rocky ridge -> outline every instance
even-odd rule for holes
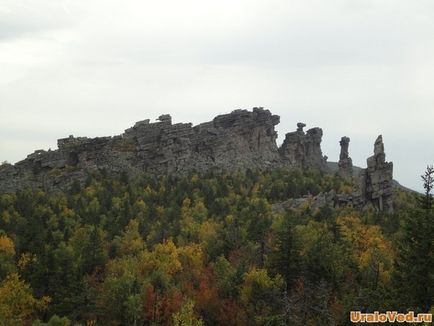
[[[48,151],[38,150],[14,165],[6,164],[0,165],[0,193],[13,192],[26,187],[39,188],[50,191],[66,189],[74,180],[83,181],[88,170],[103,170],[112,174],[126,171],[131,174],[167,175],[172,174],[203,173],[211,171],[233,171],[251,169],[270,169],[280,167],[307,169],[316,169],[331,173],[327,165],[327,157],[323,156],[321,146],[323,131],[319,128],[313,128],[304,132],[305,123],[298,123],[296,131],[287,133],[280,149],[276,143],[277,134],[274,127],[280,122],[280,117],[262,108],[253,108],[253,110],[236,110],[231,113],[217,116],[211,121],[194,126],[190,123],[173,123],[170,115],[161,115],[156,122],[151,123],[149,119],[138,122],[119,136],[90,138],[71,136],[58,140],[58,149]],[[381,135],[375,145],[374,156],[368,159],[368,168],[354,179],[355,189],[353,196],[346,201],[351,204],[362,206],[369,203],[380,209],[391,210],[392,182],[392,163],[386,163]],[[341,142],[341,153],[339,163],[338,175],[344,178],[352,178],[352,164],[348,154],[349,137],[342,137]]]
[[[352,206],[360,208],[372,208],[379,211],[393,212],[393,193],[396,188],[404,189],[393,178],[393,163],[385,160],[384,144],[380,134],[374,144],[374,155],[367,159],[367,168],[363,169],[354,167],[348,153],[349,141],[349,137],[342,137],[340,142],[341,148],[340,159],[337,165],[337,169],[334,173],[338,176],[350,182],[353,185],[351,193],[337,193],[333,190],[326,193],[321,193],[315,196],[307,195],[301,198],[294,198],[287,201],[273,204],[273,208],[278,211],[287,208],[296,208],[305,205],[315,209],[327,206],[332,207]]]

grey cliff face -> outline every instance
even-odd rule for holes
[[[303,123],[297,123],[297,131],[288,133],[286,135],[283,143],[279,151],[287,166],[292,168],[309,169],[319,169],[325,171],[326,169],[326,158],[322,155],[321,144],[323,132],[321,128],[315,128],[309,129],[306,133],[302,130],[306,125]]]
[[[75,180],[84,180],[87,170],[99,170],[104,169],[109,172],[127,171],[132,174],[144,173],[154,175],[196,172],[200,173],[212,170],[221,171],[229,171],[244,170],[248,168],[263,169],[281,166],[282,162],[276,143],[277,134],[274,128],[279,122],[280,118],[261,108],[255,108],[251,111],[236,110],[229,114],[218,116],[211,121],[194,126],[190,123],[181,123],[173,124],[170,115],[161,115],[154,124],[147,120],[139,121],[120,136],[93,138],[71,136],[58,140],[58,149],[53,151],[38,150],[14,165],[1,165],[0,170],[0,192],[13,192],[23,187],[40,188],[50,190],[63,189]]]
[[[353,167],[352,160],[349,155],[349,148],[350,138],[346,136],[342,137],[339,143],[340,143],[341,148],[339,160],[338,165],[338,170],[337,175],[345,179],[351,179],[353,170]]]

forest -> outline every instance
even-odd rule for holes
[[[432,191],[434,172],[429,166],[421,179],[425,194],[396,189],[394,197],[394,213],[379,212],[374,209],[358,210],[351,207],[312,207],[309,200],[317,194],[334,190],[339,193],[350,193],[351,185],[342,179],[315,171],[278,170],[161,177],[118,175],[109,175],[103,171],[89,172],[85,183],[74,182],[67,191],[47,193],[40,190],[23,190],[13,194],[0,194],[0,325],[8,326],[21,325],[135,325],[350,325],[350,311],[372,312],[393,310],[397,311],[434,312],[434,215]],[[298,207],[277,209],[275,204],[304,196],[308,198]]]

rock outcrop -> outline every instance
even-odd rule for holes
[[[315,128],[309,129],[306,133],[302,130],[306,125],[303,123],[297,123],[297,130],[294,132],[287,133],[282,145],[279,149],[280,154],[287,165],[292,168],[309,169],[315,169],[326,170],[326,158],[322,155],[321,144],[323,133],[322,128]]]
[[[352,160],[349,156],[349,148],[350,138],[348,137],[342,137],[340,141],[340,147],[341,147],[339,160],[338,164],[338,168],[337,175],[345,179],[351,179],[353,172],[353,167]]]
[[[173,123],[170,115],[161,115],[157,122],[151,123],[149,119],[138,122],[119,136],[91,138],[71,136],[58,140],[58,150],[37,150],[15,165],[7,164],[0,165],[0,193],[13,192],[25,187],[40,188],[49,191],[66,189],[74,180],[85,181],[88,171],[102,170],[108,173],[119,173],[125,171],[132,175],[137,174],[163,175],[174,174],[201,173],[212,171],[225,171],[230,172],[249,169],[270,169],[280,167],[320,170],[331,173],[321,149],[322,129],[313,128],[304,133],[305,123],[298,123],[296,131],[287,133],[281,148],[277,147],[275,126],[279,123],[280,117],[262,108],[253,108],[253,110],[236,110],[228,114],[218,116],[211,121],[194,126],[190,123]],[[385,161],[384,146],[380,135],[375,143],[374,155],[367,160],[368,168],[360,171],[360,176],[353,178],[354,189],[353,194],[325,194],[315,199],[316,205],[324,204],[338,206],[350,204],[359,207],[372,206],[380,210],[392,211],[392,181],[393,164]],[[341,141],[341,151],[337,174],[350,179],[354,169],[348,153],[349,138],[343,137]]]
[[[279,117],[262,108],[255,108],[251,111],[236,110],[229,114],[217,116],[212,121],[194,126],[190,123],[179,123],[173,124],[170,115],[161,115],[154,124],[147,120],[139,121],[120,136],[93,138],[71,136],[58,140],[58,149],[53,151],[38,150],[14,165],[1,165],[0,170],[0,192],[12,192],[24,187],[51,189],[63,189],[74,180],[83,180],[88,170],[105,170],[109,172],[127,171],[132,174],[143,173],[155,175],[196,172],[200,173],[212,170],[223,171],[233,171],[241,169],[263,169],[281,166],[282,162],[276,143],[277,134],[274,128],[279,122]]]
[[[273,204],[273,209],[279,211],[290,208],[297,208],[304,205],[314,209],[327,206],[332,207],[338,207],[351,206],[360,209],[364,209],[371,208],[380,211],[393,212],[393,193],[395,187],[393,177],[393,164],[386,161],[382,136],[380,135],[376,140],[374,146],[374,155],[367,159],[367,168],[363,169],[359,169],[359,176],[352,176],[354,169],[348,150],[350,138],[346,137],[342,137],[340,142],[341,148],[340,158],[336,174],[342,177],[352,181],[353,186],[352,193],[336,193],[333,189],[330,192],[317,194],[316,196],[306,195],[300,198],[291,198],[286,201]]]
[[[332,190],[325,193],[320,193],[315,196],[310,195],[306,195],[300,198],[292,198],[286,201],[282,202],[272,203],[272,209],[277,212],[281,212],[287,209],[293,208],[297,209],[303,206],[313,209],[321,208],[326,206],[335,208],[338,207],[352,206],[352,199],[351,195],[347,194],[339,194]]]
[[[367,159],[367,168],[361,171],[358,178],[354,183],[354,194],[353,192],[354,202],[357,206],[372,206],[378,210],[392,212],[393,208],[393,162],[386,162],[385,157],[384,146],[382,137],[380,134],[376,140],[374,146],[374,155]]]

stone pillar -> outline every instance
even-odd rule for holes
[[[393,212],[393,163],[385,160],[385,156],[383,140],[381,135],[379,135],[374,144],[374,155],[367,159],[367,168],[363,170],[360,175],[359,180],[355,180],[354,185],[359,184],[359,188],[355,186],[353,197],[361,204],[365,206],[372,206],[378,210],[382,211]]]
[[[340,143],[341,148],[339,161],[338,164],[338,170],[337,175],[345,179],[349,179],[352,178],[352,174],[353,170],[352,160],[349,156],[349,150],[348,152],[349,146],[350,138],[345,136],[341,138]]]

